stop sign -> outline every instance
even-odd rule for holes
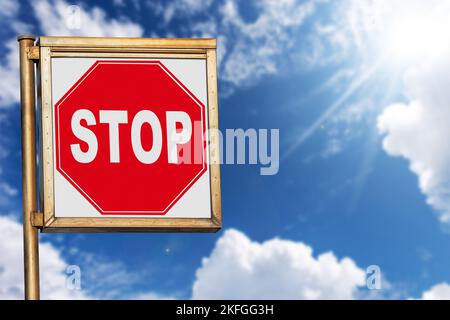
[[[94,63],[84,74],[62,97],[54,106],[55,144],[55,168],[101,215],[165,215],[183,196],[207,170],[206,155],[206,107],[188,89],[161,61],[153,60],[101,60]]]

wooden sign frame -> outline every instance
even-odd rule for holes
[[[210,131],[218,130],[218,107],[217,86],[216,39],[165,39],[143,38],[104,38],[82,37],[40,37],[36,46],[31,47],[28,53],[30,59],[38,60],[37,71],[39,85],[37,95],[39,101],[38,114],[38,122],[40,119],[40,169],[40,212],[33,217],[34,226],[39,227],[42,232],[215,232],[221,228],[222,221],[221,212],[220,167],[218,154],[219,150],[219,138],[215,135],[210,135],[209,144],[209,160],[211,195],[211,218],[163,218],[147,217],[143,218],[129,217],[106,218],[84,217],[55,217],[53,142],[53,121],[52,115],[53,103],[52,99],[51,58],[56,57],[135,58],[157,58],[202,59],[206,60],[207,78],[207,89],[208,127]]]

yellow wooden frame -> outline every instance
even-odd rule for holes
[[[209,142],[211,201],[211,218],[112,218],[95,218],[55,217],[54,207],[53,146],[52,100],[51,83],[51,57],[92,57],[107,58],[111,57],[174,58],[205,59],[207,71],[208,128],[213,131],[218,129],[217,65],[216,60],[216,39],[166,39],[144,38],[105,38],[83,37],[40,37],[36,47],[31,48],[28,54],[31,59],[38,60],[38,77],[40,84],[38,91],[38,97],[40,101],[41,127],[40,143],[41,159],[40,163],[41,189],[40,205],[42,214],[36,214],[34,224],[40,227],[43,232],[214,232],[220,229],[222,224],[221,207],[220,174],[220,164],[212,158],[217,159],[218,155],[210,153],[212,150],[219,151],[219,142],[217,137],[212,136]]]

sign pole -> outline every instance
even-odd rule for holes
[[[18,37],[20,48],[20,81],[21,103],[22,156],[23,209],[23,230],[24,250],[25,300],[39,300],[40,296],[39,291],[39,240],[38,229],[33,226],[32,219],[37,210],[36,175],[36,125],[35,118],[36,114],[35,109],[35,81],[34,64],[33,60],[29,59],[29,52],[35,41],[35,36],[23,35]]]

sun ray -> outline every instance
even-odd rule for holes
[[[376,143],[379,138],[379,135],[376,126],[372,126],[370,129],[368,143],[364,144],[365,151],[362,157],[358,171],[356,184],[350,198],[347,208],[346,212],[351,214],[357,206],[363,190],[371,171],[370,168],[376,155],[379,145]],[[395,88],[400,78],[400,74],[398,73],[392,75],[384,88],[385,88],[384,94],[379,101],[379,105],[384,107],[389,103],[395,93]]]
[[[381,66],[385,62],[385,57],[382,57],[375,62],[369,69],[362,73],[355,79],[350,83],[344,93],[338,97],[336,101],[327,108],[316,121],[303,132],[293,144],[292,143],[282,157],[283,160],[288,157],[300,146],[315,133],[320,126],[331,116],[338,110],[341,105],[345,102],[364,84],[371,79],[374,74]]]

